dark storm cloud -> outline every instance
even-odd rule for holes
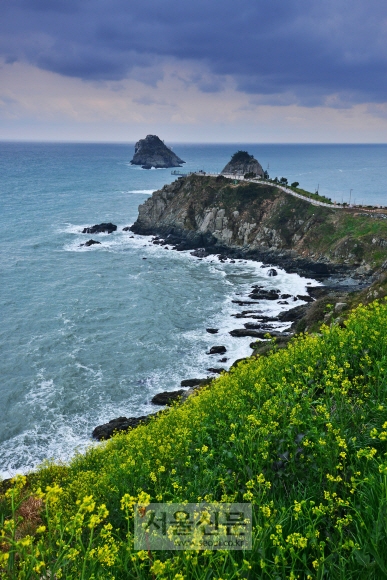
[[[203,63],[215,77],[192,79],[202,92],[222,91],[222,75],[229,75],[234,78],[239,89],[252,95],[264,95],[264,101],[273,103],[292,102],[313,106],[324,103],[327,95],[340,94],[337,99],[331,101],[331,106],[341,106],[345,103],[385,101],[387,92],[387,10],[385,0],[238,0],[179,2],[168,0],[55,0],[4,0],[0,5],[0,51],[6,61],[24,60],[59,74],[93,80],[118,80],[138,74],[139,69],[153,68],[156,79],[160,78],[161,62],[166,59]],[[150,73],[147,78],[150,83],[153,77]]]

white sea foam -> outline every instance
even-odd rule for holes
[[[217,279],[225,291],[215,313],[207,319],[205,325],[181,332],[180,336],[183,346],[178,365],[173,368],[162,368],[158,371],[145,372],[137,387],[119,398],[110,396],[106,388],[106,377],[101,367],[79,361],[85,348],[86,337],[77,338],[77,323],[64,312],[58,315],[62,325],[59,333],[63,340],[72,340],[73,333],[77,341],[67,353],[69,372],[76,375],[85,386],[77,396],[77,407],[82,406],[81,410],[69,416],[57,406],[60,399],[69,396],[66,392],[66,381],[59,383],[47,377],[44,368],[39,371],[36,382],[29,390],[24,401],[25,411],[33,416],[42,409],[46,416],[31,427],[0,445],[0,452],[3,458],[2,477],[34,469],[44,457],[66,462],[77,452],[84,452],[92,443],[90,437],[93,428],[118,416],[137,416],[154,412],[159,408],[150,403],[152,396],[163,390],[176,390],[183,378],[208,377],[210,367],[229,368],[234,361],[252,354],[250,343],[256,339],[249,337],[232,337],[229,332],[236,328],[242,328],[247,319],[236,318],[231,315],[246,310],[262,310],[265,316],[275,316],[280,312],[301,304],[300,300],[284,305],[274,301],[258,301],[252,306],[241,306],[232,302],[237,299],[250,301],[247,297],[253,283],[261,284],[265,289],[278,289],[282,293],[294,295],[305,294],[307,282],[317,282],[284,271],[276,266],[277,276],[269,277],[270,266],[247,260],[221,261],[214,254],[199,260],[188,251],[172,251],[172,246],[162,246],[152,243],[152,236],[142,236],[122,231],[125,223],[118,225],[117,231],[110,234],[98,234],[95,238],[102,243],[88,247],[80,245],[89,238],[80,232],[90,224],[77,224],[67,223],[57,229],[57,233],[64,236],[63,250],[71,252],[102,251],[117,254],[129,251],[139,258],[148,258],[141,265],[141,270],[129,274],[130,279],[147,284],[149,279],[142,277],[153,270],[152,264],[165,262],[165,269],[174,264],[182,263],[182,276],[185,271],[202,272],[203,276],[211,276],[213,285]],[[224,363],[219,362],[223,355],[207,355],[213,345],[224,345],[227,350],[225,356],[228,360]],[[163,346],[159,345],[160,353],[176,347],[168,338]],[[271,325],[272,330],[285,330],[290,324],[276,322]],[[137,336],[138,348],[148,348],[146,341]],[[206,332],[205,326],[219,329],[215,335]],[[126,393],[126,381],[123,376],[118,382]],[[100,272],[93,272],[94,277],[101,277]],[[37,350],[33,341],[29,348]]]
[[[142,190],[133,190],[123,191],[120,193],[125,194],[145,194],[150,195],[154,193],[155,189],[144,189]]]

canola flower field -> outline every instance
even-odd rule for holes
[[[376,301],[366,307],[361,305],[350,314],[343,326],[323,326],[319,335],[299,335],[285,349],[243,362],[184,403],[166,411],[148,424],[94,447],[67,465],[46,464],[37,473],[16,478],[0,499],[0,578],[5,579],[118,579],[231,580],[240,578],[285,579],[387,579],[387,303]],[[133,545],[133,507],[136,502],[146,506],[150,502],[193,502],[210,501],[253,503],[253,549],[249,551],[135,551]]]

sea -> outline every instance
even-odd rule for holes
[[[179,252],[152,244],[151,237],[134,235],[122,229],[136,221],[139,206],[156,190],[177,178],[168,170],[145,170],[130,164],[135,144],[93,144],[0,142],[0,269],[1,273],[0,378],[0,476],[9,477],[35,469],[46,460],[68,461],[77,453],[99,443],[92,441],[92,428],[120,416],[133,417],[157,411],[151,400],[157,392],[177,390],[182,379],[214,376],[207,368],[217,367],[228,368],[237,359],[249,355],[251,338],[231,338],[229,330],[243,327],[244,320],[231,316],[246,308],[234,302],[246,298],[253,283],[294,296],[306,294],[306,287],[320,283],[277,269],[278,276],[270,277],[268,264],[242,260],[221,262],[215,255],[199,261],[188,252]],[[233,153],[244,149],[255,156],[272,177],[283,177],[340,202],[387,205],[387,145],[171,144],[172,148],[186,163],[180,171],[220,172]],[[299,298],[287,305],[274,301],[261,301],[256,305],[266,317],[303,303]],[[119,228],[113,234],[84,235],[82,228],[103,222],[113,222]],[[213,345],[225,345],[227,362],[220,362],[220,356],[207,354]],[[90,247],[82,246],[91,236],[102,243]],[[207,333],[206,328],[218,328],[218,334]]]

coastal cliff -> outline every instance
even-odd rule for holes
[[[139,207],[139,217],[130,229],[137,234],[157,234],[181,242],[178,249],[205,248],[211,252],[226,252],[230,255],[257,259],[279,265],[290,271],[307,272],[322,276],[328,276],[335,273],[351,273],[358,277],[367,276],[381,266],[387,257],[387,222],[382,215],[312,205],[309,201],[296,198],[283,192],[274,185],[246,182],[235,183],[221,175],[217,177],[192,175],[179,179],[157,191]]]

